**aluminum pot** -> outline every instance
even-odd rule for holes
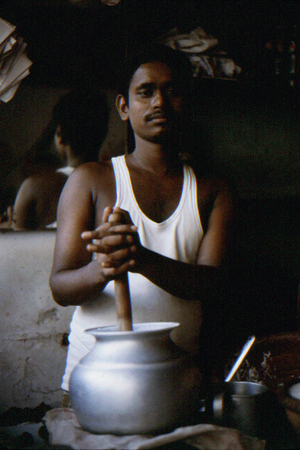
[[[201,373],[190,357],[172,342],[170,333],[179,323],[161,322],[133,324],[133,331],[119,332],[116,326],[111,326],[85,330],[96,338],[95,346],[80,362],[71,373],[70,382],[70,393],[71,403],[79,423],[84,430],[99,434],[141,434],[165,431],[180,426],[188,424],[190,419],[198,412],[201,383]]]

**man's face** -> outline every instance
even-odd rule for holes
[[[184,112],[184,96],[180,84],[168,66],[159,62],[150,62],[139,67],[134,74],[130,83],[127,110],[128,118],[134,131],[135,135],[146,141],[155,142],[163,142],[163,140],[172,136],[180,130],[182,116]]]

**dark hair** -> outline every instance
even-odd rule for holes
[[[75,88],[60,98],[53,108],[51,120],[43,131],[41,135],[24,156],[21,165],[21,172],[24,178],[38,172],[44,167],[50,167],[54,168],[61,167],[62,163],[62,159],[53,148],[54,136],[58,126],[61,125],[62,138],[64,143],[70,145],[74,154],[83,156],[86,162],[98,160],[99,152],[108,131],[109,113],[109,109],[105,95],[99,91],[87,88],[79,89]]]
[[[109,117],[109,111],[105,96],[99,91],[84,89],[71,91],[62,97],[54,107],[52,117],[52,123],[56,129],[59,124],[61,127],[61,135],[63,143],[70,145],[74,154],[83,156],[85,161],[97,160],[100,149],[107,134]]]
[[[144,46],[134,53],[126,58],[119,72],[119,80],[118,93],[124,96],[127,102],[128,100],[128,92],[132,78],[137,69],[143,64],[155,61],[160,62],[166,65],[175,72],[183,89],[188,93],[191,87],[191,83],[193,75],[192,66],[186,55],[178,50],[173,49],[164,44],[153,43]]]

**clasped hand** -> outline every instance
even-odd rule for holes
[[[102,224],[93,231],[86,231],[81,234],[82,239],[90,241],[87,245],[87,250],[92,253],[95,253],[98,262],[101,266],[103,275],[108,278],[116,276],[133,269],[136,263],[136,257],[137,251],[140,246],[139,237],[137,231],[137,227],[134,225],[128,212],[118,207],[107,207],[104,211],[102,219]],[[110,221],[113,216],[119,218],[118,222]]]

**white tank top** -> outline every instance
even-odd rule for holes
[[[168,219],[161,223],[157,223],[149,219],[141,210],[138,205],[133,191],[129,172],[126,163],[125,156],[112,158],[116,184],[116,205],[128,211],[134,224],[137,226],[141,244],[151,250],[173,259],[192,264],[196,263],[203,234],[203,230],[198,211],[197,196],[197,182],[193,170],[187,165],[183,165],[183,184],[181,197],[176,209]],[[200,300],[187,300],[172,296],[152,283],[141,275],[129,272],[129,281],[133,319],[133,323],[168,321],[179,322],[180,326],[171,333],[171,337],[177,345],[192,353],[196,353],[202,320],[202,309]],[[70,327],[71,331],[69,338],[70,343],[68,351],[67,364],[62,385],[62,389],[68,390],[68,381],[71,371],[83,356],[89,352],[94,344],[94,338],[84,332],[85,329],[107,325],[116,324],[116,314],[113,282],[109,282],[97,300],[76,307]]]
[[[178,206],[171,216],[163,222],[158,223],[154,222],[145,215],[140,208],[137,202],[134,194],[128,169],[126,163],[125,156],[112,158],[116,182],[116,188],[117,194],[116,205],[125,210],[129,211],[133,222],[137,226],[140,239],[143,246],[156,252],[173,259],[191,263],[196,263],[203,232],[199,217],[197,199],[197,187],[196,178],[191,168],[186,165],[182,166],[184,171],[182,192]]]

